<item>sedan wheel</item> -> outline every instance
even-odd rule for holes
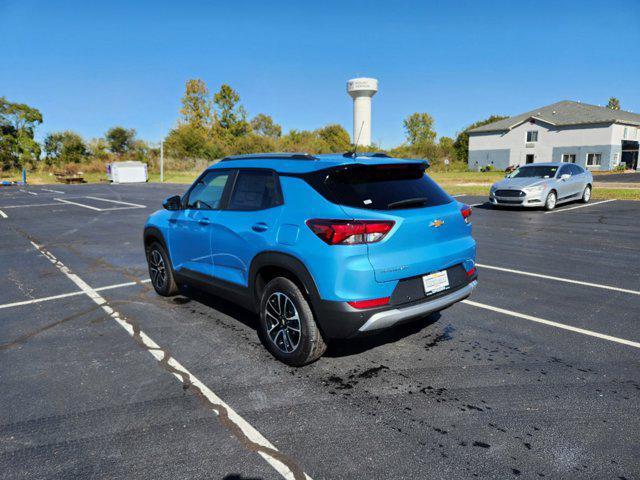
[[[548,211],[552,210],[556,207],[557,201],[557,197],[556,193],[552,190],[547,196],[544,208]]]
[[[591,195],[591,186],[587,185],[584,190],[583,192],[582,199],[581,198],[582,203],[587,203],[590,201]]]

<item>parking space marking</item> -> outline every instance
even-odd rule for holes
[[[1,210],[0,211],[0,217],[5,218],[5,219],[8,218],[8,215]]]
[[[71,201],[66,199],[54,198],[54,200],[64,203],[78,206],[96,211],[102,211],[102,209],[95,207],[76,202]]]
[[[459,197],[466,196],[465,194],[458,194],[456,195],[451,195],[451,197],[455,198]]]
[[[81,290],[47,297],[37,298],[0,305],[0,309],[3,309],[33,304],[82,295],[86,293]],[[94,290],[98,292],[120,288],[129,286],[133,286],[148,283],[152,280],[148,279],[143,279],[138,282],[128,282],[96,288]]]
[[[38,203],[36,204],[24,204],[12,205],[2,206],[3,209],[16,208],[34,207],[45,206],[61,206],[65,204],[57,203]]]
[[[99,306],[127,332],[141,347],[145,349],[169,372],[187,389],[194,393],[201,400],[217,415],[221,424],[244,446],[249,450],[257,453],[266,461],[284,478],[288,480],[311,479],[294,461],[282,453],[268,440],[203,383],[183,366],[165,349],[161,347],[144,332],[139,327],[134,321],[128,319],[112,308],[107,301],[99,293],[42,246],[30,240],[30,243],[62,273],[73,282],[87,296]]]
[[[608,199],[610,200],[606,200],[590,203],[585,204],[573,207],[562,209],[555,209],[550,211],[544,212],[545,214],[558,213],[564,212],[577,209],[593,206],[610,202],[616,201],[616,199]]]
[[[129,209],[146,208],[146,205],[135,204],[133,203],[120,201],[90,196],[85,196],[83,197],[74,197],[73,200],[77,200],[86,199],[108,202],[116,204],[126,205],[122,207],[118,207],[100,208],[67,199],[59,198],[54,198],[56,201],[74,205],[89,209],[100,212]]]
[[[636,295],[640,295],[640,291],[616,287],[608,285],[599,284],[553,276],[518,270],[477,263],[475,264],[479,267],[494,270],[545,279],[574,284],[597,288],[615,291],[625,293]]]
[[[34,192],[29,191],[22,189],[21,189],[18,191],[22,192],[32,195],[33,195],[37,196],[38,194]]]
[[[127,202],[108,199],[98,197],[88,196],[83,197],[85,198],[102,201],[126,205],[131,207],[140,208],[146,208],[146,206],[144,205],[136,204]]]
[[[66,194],[65,193],[64,191],[61,191],[49,189],[42,188],[44,189],[41,190],[54,193],[62,194]]]
[[[488,305],[468,300],[463,300],[462,303],[476,307],[519,318],[546,325],[586,335],[605,340],[629,346],[636,348],[640,348],[640,342],[637,342],[604,334],[597,332],[568,325],[517,312]]]

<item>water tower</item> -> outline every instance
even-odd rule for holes
[[[378,90],[378,83],[377,79],[369,78],[356,78],[347,81],[347,92],[353,99],[353,131],[352,138],[354,144],[365,146],[371,145],[371,100]]]

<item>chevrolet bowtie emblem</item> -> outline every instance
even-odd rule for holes
[[[432,221],[429,226],[432,227],[438,228],[444,224],[444,221],[440,219],[435,219],[437,220]]]

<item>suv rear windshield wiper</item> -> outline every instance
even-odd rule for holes
[[[388,209],[399,208],[407,206],[416,205],[422,205],[428,202],[430,200],[425,197],[417,197],[413,198],[410,198],[390,203],[387,206]]]

